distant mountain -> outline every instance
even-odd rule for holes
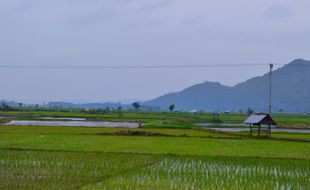
[[[152,100],[145,102],[146,105],[159,106],[163,109],[167,109],[170,104],[175,104],[177,108],[189,110],[194,109],[200,110],[221,111],[229,110],[232,111],[247,110],[248,106],[257,111],[268,111],[269,89],[269,75],[267,72],[265,75],[253,78],[238,84],[232,87],[222,85],[217,82],[206,82],[192,86],[176,93],[170,93]],[[300,59],[296,59],[283,67],[276,70],[272,74],[272,94],[273,111],[296,112],[310,112],[310,61]]]

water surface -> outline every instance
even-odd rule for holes
[[[129,122],[106,122],[86,121],[46,121],[28,120],[13,120],[9,122],[4,125],[17,126],[72,126],[91,127],[114,127],[133,128],[137,128],[139,127],[139,123]]]

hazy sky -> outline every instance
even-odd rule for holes
[[[110,65],[167,65],[265,63],[273,62],[280,63],[287,63],[296,58],[310,59],[310,0],[237,0],[233,1],[215,0],[65,0],[0,0],[0,65],[60,65],[65,66]],[[87,70],[33,69],[0,69],[0,99],[36,102],[55,100],[77,101],[90,102],[115,101],[133,99],[147,100],[172,91],[178,91],[191,85],[205,81],[218,81],[226,85],[233,85],[248,78],[262,74],[267,71],[268,67],[235,67],[231,68],[169,69],[104,70],[92,69]]]

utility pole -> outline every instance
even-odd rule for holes
[[[272,110],[272,74],[273,64],[270,63],[269,66],[270,69],[269,74],[269,114],[271,118]],[[268,128],[268,136],[271,136],[271,126],[269,123]]]
[[[272,74],[273,64],[270,63],[269,66],[270,69],[269,74],[269,114],[271,117],[272,111]]]

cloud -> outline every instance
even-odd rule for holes
[[[173,5],[175,1],[173,0],[159,0],[155,1],[145,1],[144,5],[143,3],[140,10],[143,11],[155,11],[163,8],[168,6],[172,6]]]
[[[26,65],[54,64],[63,65],[142,65],[230,63],[263,62],[273,61],[286,63],[297,57],[304,57],[309,55],[310,23],[309,0],[292,1],[288,0],[258,0],[254,1],[238,0],[231,2],[224,0],[112,0],[0,0],[0,61],[5,64]],[[64,74],[59,76],[55,71],[49,76],[47,71],[10,71],[0,70],[0,86],[12,86],[5,93],[7,98],[22,97],[28,95],[29,99],[35,100],[41,97],[49,97],[48,90],[53,87],[58,89],[54,94],[61,98],[75,98],[92,97],[91,100],[119,98],[123,99],[139,97],[145,99],[173,90],[179,90],[188,85],[207,80],[216,80],[226,84],[234,84],[253,75],[253,71],[245,69],[241,71],[236,70],[234,77],[228,76],[231,72],[227,71],[225,76],[222,70],[188,70],[176,71],[175,76],[171,78],[171,70],[163,71],[98,71],[95,76],[93,72],[60,71]],[[74,93],[61,83],[68,80],[67,85],[71,87]],[[87,90],[81,90],[80,84],[87,86]],[[19,93],[18,88],[25,88],[25,92]],[[49,83],[35,85],[37,81]],[[38,92],[39,87],[46,90]],[[128,89],[124,94],[123,89]],[[93,92],[91,97],[88,92]],[[113,77],[113,85],[110,84]],[[6,96],[1,95],[0,99]]]
[[[275,19],[279,19],[286,18],[292,16],[292,11],[290,7],[282,5],[274,5],[270,7],[265,11],[264,15],[270,18]]]

